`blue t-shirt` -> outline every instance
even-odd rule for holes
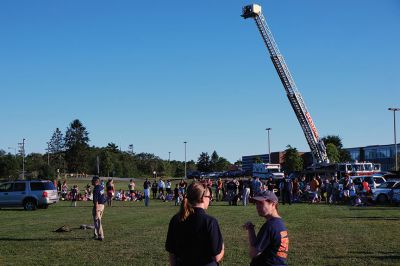
[[[252,266],[267,265],[287,265],[287,261],[289,241],[288,234],[287,230],[282,219],[280,218],[270,218],[261,228],[256,238],[255,248],[261,253],[257,256],[253,258],[250,265]]]
[[[95,205],[97,201],[98,204],[104,204],[106,202],[106,198],[104,194],[104,187],[101,185],[96,185],[93,191],[93,202]]]

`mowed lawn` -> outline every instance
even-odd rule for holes
[[[179,210],[172,202],[163,202],[151,199],[150,207],[144,207],[142,202],[114,202],[114,207],[106,207],[103,219],[103,226],[105,233],[105,242],[92,241],[92,230],[79,230],[80,224],[92,224],[91,215],[92,202],[78,202],[78,208],[70,207],[70,202],[61,202],[48,208],[30,212],[19,209],[0,209],[0,265],[168,265],[168,257],[164,246],[169,219]],[[400,207],[360,207],[297,204],[290,206],[279,206],[280,212],[285,221],[289,231],[289,265],[400,265]],[[220,224],[225,244],[225,255],[222,265],[248,265],[246,232],[241,228],[241,224],[250,219],[256,224],[257,231],[265,220],[257,215],[254,205],[246,206],[227,206],[227,202],[218,202],[209,207],[208,213],[217,218]],[[53,231],[63,225],[69,225],[73,230],[65,233],[57,233]],[[126,189],[127,183],[117,182],[117,186]],[[86,181],[79,181],[81,190]],[[141,189],[141,180],[138,185]]]

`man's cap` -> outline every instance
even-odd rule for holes
[[[101,179],[97,176],[93,176],[92,181],[96,181]]]
[[[278,199],[274,192],[267,190],[257,193],[252,199],[251,197],[251,202],[260,201],[264,201],[268,200],[272,202],[278,203]]]

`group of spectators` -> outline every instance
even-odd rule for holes
[[[358,206],[366,205],[369,197],[371,193],[371,189],[366,181],[362,182],[362,187],[357,187],[348,176],[344,177],[340,184],[338,179],[334,176],[327,178],[323,178],[316,176],[309,180],[304,176],[297,178],[291,178],[286,175],[283,179],[278,180],[271,178],[264,180],[257,178],[246,178],[220,179],[214,180],[207,178],[199,180],[212,191],[213,200],[218,201],[225,201],[230,205],[238,205],[240,201],[244,206],[248,205],[250,198],[263,191],[272,191],[279,197],[282,204],[290,204],[300,202],[336,204],[343,203]],[[165,201],[174,201],[176,205],[180,205],[185,194],[188,185],[186,181],[183,179],[173,185],[169,178],[165,182],[162,178],[151,180],[147,179],[144,181],[143,186],[138,188],[132,178],[130,181],[126,190],[122,189],[116,191],[113,179],[108,179],[108,182],[101,181],[106,193],[107,205],[112,206],[113,200],[120,201],[144,201],[146,206],[148,206],[150,198]],[[89,183],[81,194],[77,185],[73,185],[69,188],[65,179],[62,183],[58,181],[57,186],[61,200],[71,200],[72,206],[76,206],[76,201],[88,201],[92,200],[92,191]]]

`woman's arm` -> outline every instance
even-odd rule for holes
[[[251,222],[246,222],[243,226],[244,229],[247,230],[248,236],[248,242],[249,254],[250,258],[253,258],[257,256],[260,252],[256,249],[255,244],[256,240],[256,236],[254,226],[255,225]]]
[[[223,258],[224,254],[224,244],[222,244],[222,248],[220,253],[214,257],[216,262],[220,262]]]
[[[169,260],[170,266],[175,266],[176,264],[176,259],[174,254],[173,253],[169,253]]]

